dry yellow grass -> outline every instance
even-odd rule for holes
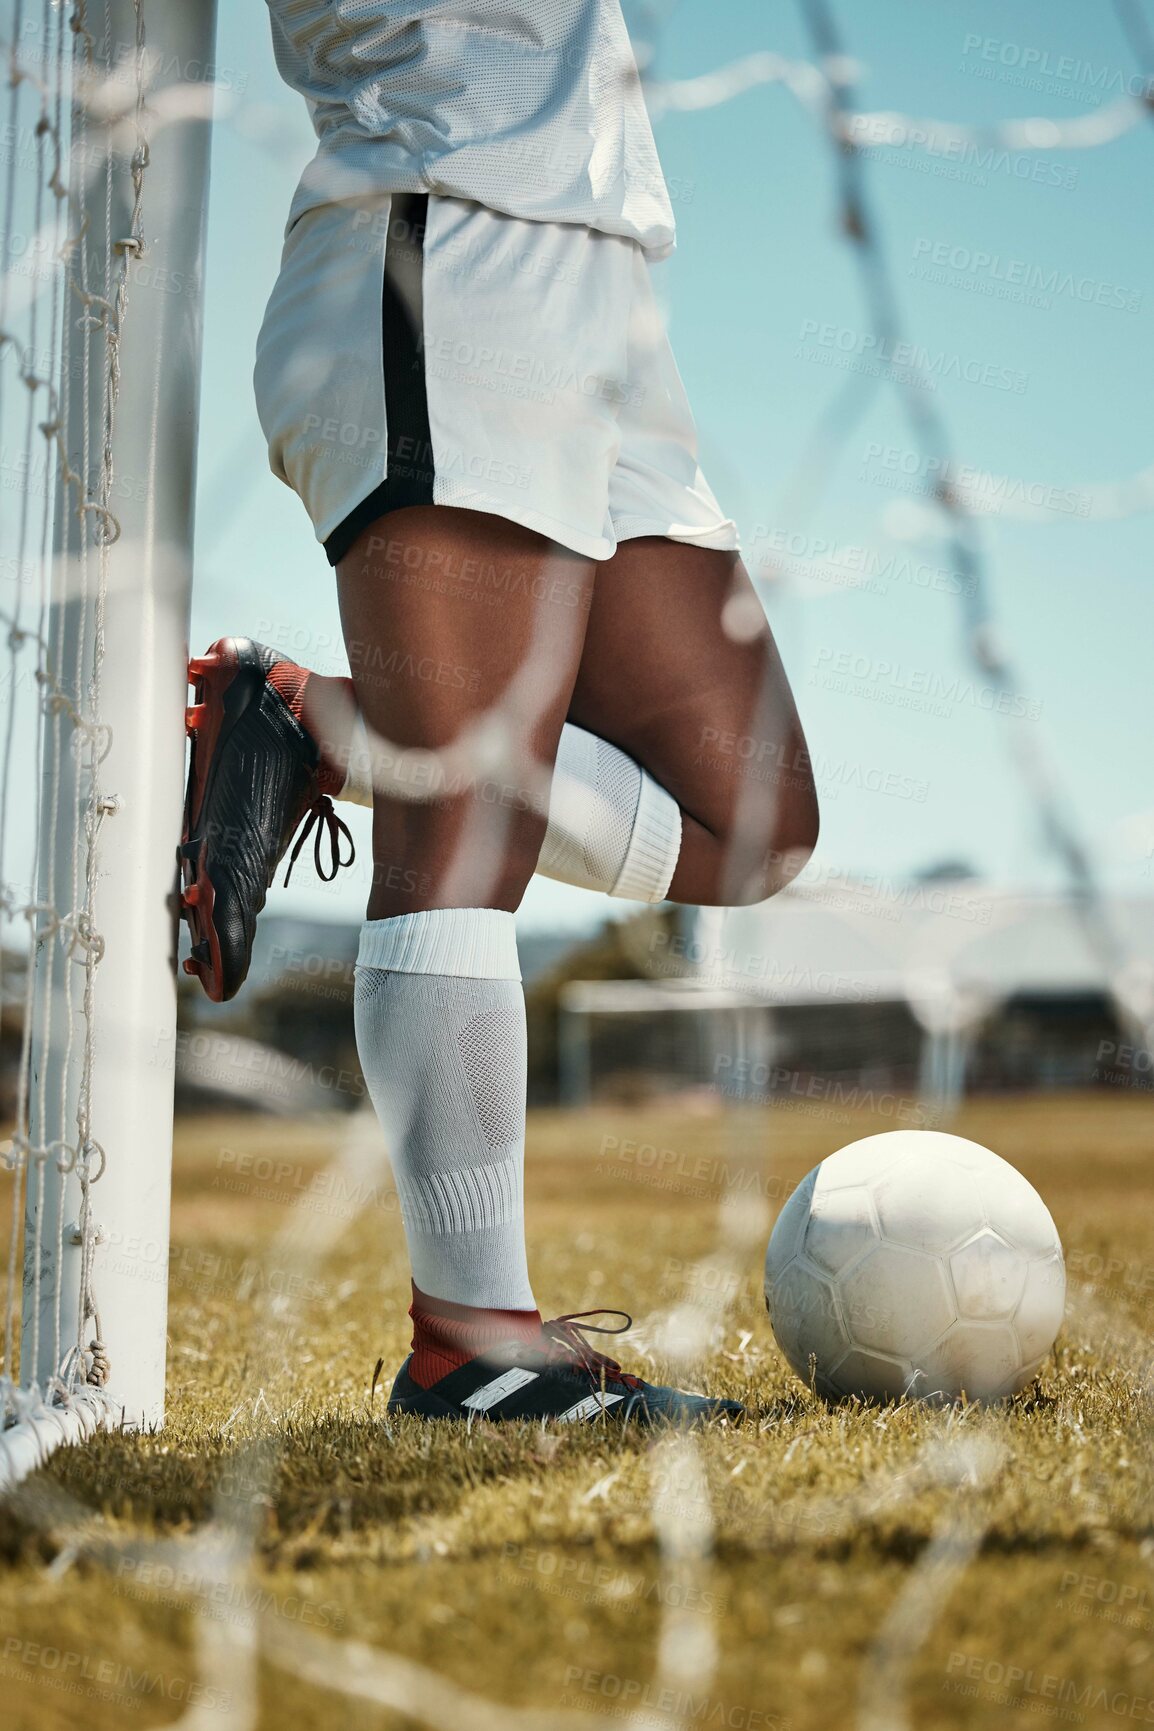
[[[56,1459],[0,1522],[0,1722],[20,1729],[172,1723],[196,1703],[199,1725],[404,1727],[422,1720],[369,1698],[404,1699],[407,1672],[376,1673],[355,1642],[433,1668],[446,1683],[500,1705],[493,1723],[587,1723],[636,1711],[648,1727],[867,1727],[1154,1723],[1154,1585],[1146,1392],[1154,1274],[1148,1234],[1151,1110],[1140,1099],[1094,1096],[972,1102],[953,1128],[997,1147],[1043,1190],[1065,1240],[1071,1279],[1069,1323],[1035,1397],[998,1412],[823,1410],[789,1373],[771,1341],[760,1296],[759,1250],[777,1200],[825,1152],[892,1123],[789,1112],[539,1114],[530,1126],[530,1247],[543,1309],[622,1305],[639,1319],[633,1364],[688,1381],[695,1373],[666,1353],[661,1318],[688,1299],[704,1334],[710,1387],[750,1403],[748,1424],[706,1431],[689,1450],[671,1437],[482,1426],[471,1434],[383,1419],[388,1377],[406,1348],[406,1270],[391,1181],[359,1124],[198,1121],[180,1126],[171,1275],[170,1423],[159,1438],[110,1437]],[[445,1724],[469,1728],[468,1706],[457,1695],[439,1704]]]

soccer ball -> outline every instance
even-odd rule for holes
[[[1036,1191],[1014,1167],[978,1143],[936,1131],[898,1131],[865,1137],[832,1154],[810,1172],[784,1206],[772,1232],[765,1263],[765,1297],[776,1340],[795,1372],[829,1401],[848,1396],[877,1401],[908,1397],[1000,1399],[1024,1387],[1053,1345],[1064,1311],[1065,1273],[1061,1243],[1049,1212]]]

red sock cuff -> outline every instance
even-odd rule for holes
[[[489,1309],[462,1305],[424,1294],[413,1282],[409,1314],[413,1321],[412,1358],[408,1371],[419,1387],[428,1388],[447,1374],[482,1354],[488,1348],[516,1339],[534,1340],[539,1336],[542,1322],[539,1311]]]
[[[309,682],[315,677],[310,671],[288,660],[277,661],[267,675],[268,682],[280,695],[295,718],[316,741],[305,717],[306,693]],[[346,779],[344,768],[328,762],[317,741],[320,757],[317,774],[320,792],[339,799]]]

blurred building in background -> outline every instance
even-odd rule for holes
[[[946,871],[907,884],[814,875],[760,907],[731,910],[645,909],[575,942],[571,933],[529,934],[520,943],[529,1015],[531,1103],[581,1105],[679,1095],[743,1102],[867,1108],[915,1123],[924,1100],[950,1103],[962,1092],[1111,1086],[1147,1090],[1154,1084],[1149,1032],[1154,1020],[1154,898],[1115,899],[1109,912],[1124,968],[1110,977],[1075,903],[1057,896],[1022,896]],[[178,1111],[248,1110],[289,1116],[355,1108],[366,1098],[353,1033],[353,983],[359,926],[266,915],[259,926],[251,976],[234,1002],[214,1006],[193,980],[183,980],[174,1055]],[[21,1050],[22,958],[6,959],[0,1021],[0,1111],[9,1116]]]
[[[652,971],[647,982],[571,981],[560,990],[559,1092],[572,1105],[679,1088],[712,1091],[736,1100],[858,1105],[916,1117],[922,1101],[950,1105],[963,1091],[1030,1090],[1109,1084],[1148,1088],[1152,1079],[1149,1047],[1154,949],[1154,899],[1115,900],[1109,909],[1117,964],[1104,963],[1099,937],[1076,904],[1061,896],[1021,896],[946,871],[909,884],[813,876],[762,906],[733,910],[696,910],[652,945]]]

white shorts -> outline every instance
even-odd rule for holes
[[[491,512],[535,530],[583,556],[607,560],[621,541],[645,534],[725,550],[739,546],[734,523],[723,514],[697,463],[695,429],[654,296],[646,257],[637,242],[573,224],[539,223],[496,213],[478,204],[433,195],[388,194],[310,209],[292,225],[258,341],[254,386],[273,471],[298,493],[334,566],[366,527],[389,510],[424,503]]]

